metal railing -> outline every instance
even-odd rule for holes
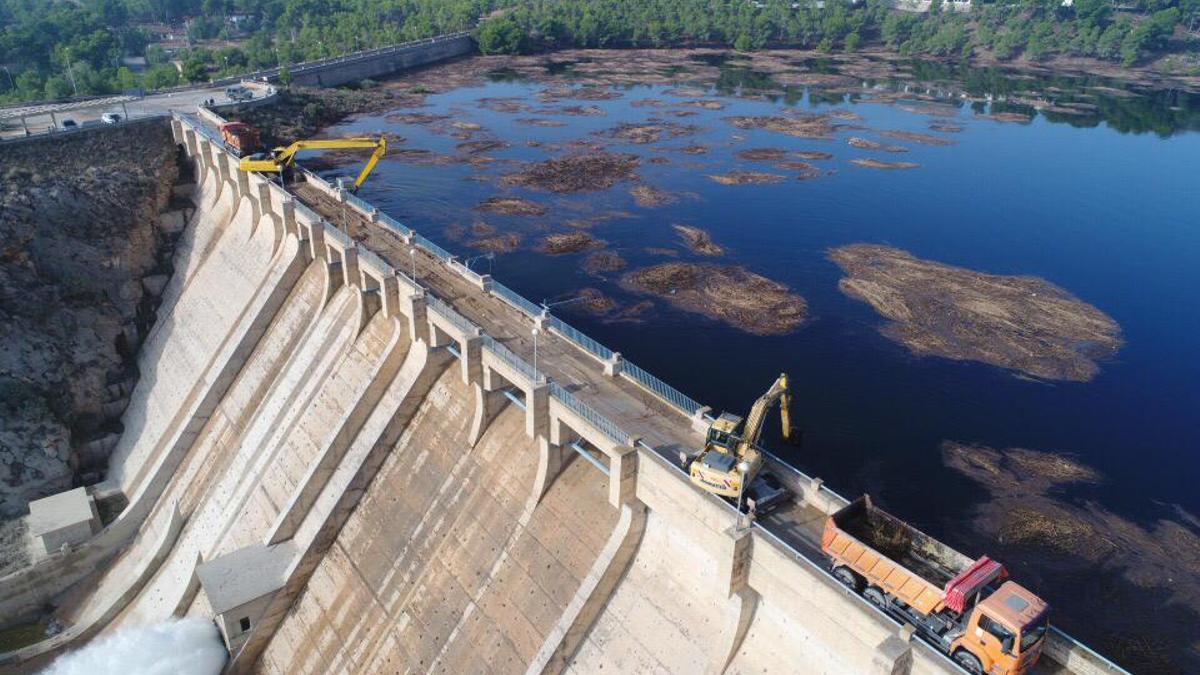
[[[621,366],[621,375],[641,386],[653,394],[690,416],[703,407],[697,402],[626,359]]]
[[[413,241],[419,246],[445,262],[448,262],[453,256],[447,251],[427,238],[419,234],[413,234]]]
[[[394,268],[376,253],[368,248],[360,246],[357,250],[360,263],[360,267],[365,265],[386,276],[392,276],[395,272]]]
[[[492,294],[506,302],[510,305],[532,318],[541,314],[541,308],[535,304],[506,286],[494,280],[491,287]]]
[[[356,244],[349,235],[334,225],[327,221],[321,220],[325,227],[324,232],[325,236],[336,241],[346,248],[353,248]]]
[[[502,361],[516,369],[526,377],[533,381],[534,373],[532,366],[523,359],[512,352],[489,335],[485,334],[482,337],[483,348],[489,350]]]
[[[479,327],[454,309],[448,304],[431,294],[426,294],[425,299],[427,306],[448,320],[455,325],[471,334],[479,330]]]
[[[371,205],[347,190],[344,190],[343,195],[347,203],[364,215],[369,216],[377,210]]]
[[[305,220],[314,226],[320,226],[324,221],[315,211],[298,200],[294,200],[293,202],[296,215],[299,216],[303,215]]]
[[[615,443],[626,444],[631,436],[621,428],[621,427],[582,402],[564,387],[556,382],[551,381],[549,385],[550,395],[568,408],[582,417],[589,423]]]
[[[602,360],[607,360],[613,357],[614,352],[599,342],[595,340],[556,317],[552,317],[549,323],[551,328],[555,330],[566,339]]]
[[[406,237],[410,236],[412,233],[412,229],[397,221],[381,211],[379,212],[379,222],[385,226]]]

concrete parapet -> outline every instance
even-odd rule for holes
[[[546,436],[550,429],[549,402],[549,386],[543,383],[530,385],[526,390],[526,432],[529,437],[534,438]]]

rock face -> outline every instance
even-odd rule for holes
[[[164,123],[119,129],[103,129],[59,139],[8,146],[0,150],[0,237],[4,243],[0,256],[0,518],[23,514],[29,500],[100,478],[136,377],[135,354],[154,319],[157,300],[170,274],[170,258],[178,231],[170,232],[170,218],[160,228],[158,214],[168,207],[179,172],[168,126]]]

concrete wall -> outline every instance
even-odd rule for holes
[[[735,529],[730,506],[691,485],[680,470],[646,447],[604,431],[594,414],[531,380],[529,364],[481,336],[479,329],[271,185],[240,172],[206,135],[177,120],[175,134],[198,166],[197,210],[180,249],[178,271],[164,297],[163,317],[149,341],[121,452],[114,457],[112,489],[126,489],[131,506],[87,546],[115,561],[56,601],[72,632],[8,658],[25,667],[104,630],[182,615],[213,616],[194,572],[198,563],[254,543],[292,542],[295,552],[278,591],[230,661],[230,672],[705,672],[952,673],[951,666],[761,528]],[[29,577],[22,594],[47,599],[54,578]],[[573,438],[595,449],[603,470],[568,449]],[[523,406],[511,401],[500,389],[511,386],[523,391]],[[825,493],[809,484],[815,501]]]
[[[324,63],[295,68],[290,71],[294,84],[312,86],[336,86],[372,78],[378,78],[407,69],[475,52],[475,45],[469,34],[458,34],[403,46],[393,50],[365,52],[360,55]]]

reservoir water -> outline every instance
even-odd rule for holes
[[[988,499],[988,492],[942,463],[942,441],[1068,453],[1106,477],[1101,483],[1061,490],[1055,497],[1082,508],[1091,504],[1147,529],[1168,518],[1196,536],[1200,457],[1200,142],[1200,95],[1136,90],[1104,81],[906,66],[901,77],[852,77],[826,88],[781,84],[752,62],[708,57],[693,60],[697,69],[717,72],[716,79],[692,75],[686,64],[670,73],[676,82],[605,82],[600,69],[564,59],[540,70],[500,69],[477,81],[425,97],[425,106],[355,117],[327,131],[329,135],[393,133],[406,139],[392,148],[429,150],[430,154],[394,153],[382,162],[359,195],[462,257],[473,256],[471,231],[520,236],[518,249],[471,262],[535,301],[571,300],[583,288],[595,288],[625,308],[647,299],[619,287],[616,273],[594,275],[582,269],[586,253],[551,256],[537,251],[542,237],[583,227],[634,269],[674,259],[739,265],[785,285],[808,300],[809,319],[786,335],[758,336],[652,298],[654,309],[630,321],[595,315],[578,302],[554,307],[561,317],[706,405],[742,414],[780,371],[791,374],[795,392],[794,414],[805,435],[800,448],[782,447],[772,418],[767,444],[845,495],[869,492],[894,512],[975,554],[989,543],[967,532],[975,508]],[[885,320],[870,306],[840,292],[841,271],[827,256],[831,248],[859,242],[888,244],[923,258],[983,272],[1042,277],[1105,312],[1120,325],[1125,344],[1089,382],[1039,381],[987,364],[916,355],[878,332]],[[562,194],[506,185],[501,178],[529,162],[598,149],[639,154],[639,180],[673,195],[672,203],[639,207],[624,181],[606,189]],[[840,129],[824,140],[732,126],[730,116],[773,116],[796,112],[835,113]],[[753,147],[830,153],[814,178],[736,155]],[[621,123],[648,123],[698,126],[698,130],[639,144],[604,134]],[[727,252],[720,259],[705,259],[682,245],[673,223],[702,228]],[[474,208],[487,198],[521,197],[545,206],[544,216],[497,215]],[[707,176],[736,170],[767,172],[787,177],[771,184],[721,185]],[[484,153],[495,161],[457,162],[459,142],[493,138],[510,145]],[[928,145],[880,135],[886,129],[941,136],[952,145]],[[916,163],[915,169],[882,170],[849,163],[867,157]],[[907,147],[907,153],[889,153],[848,145],[851,136]],[[598,81],[606,94],[573,99],[552,92]],[[799,67],[836,75],[837,65],[797,60]],[[696,144],[707,148],[701,155],[681,151]]]

